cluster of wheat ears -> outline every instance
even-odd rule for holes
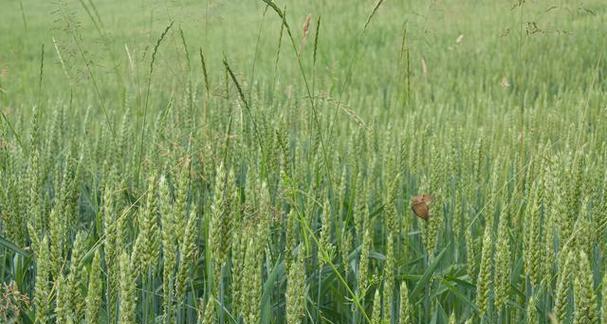
[[[7,323],[445,323],[607,323],[607,120],[605,105],[604,63],[588,60],[577,66],[579,52],[559,38],[536,45],[522,32],[502,45],[526,60],[542,60],[546,46],[561,46],[563,62],[535,70],[510,60],[508,53],[495,58],[512,65],[513,77],[487,80],[489,73],[465,70],[439,54],[428,58],[414,53],[405,29],[398,41],[397,63],[379,63],[372,48],[388,41],[373,32],[373,24],[390,29],[390,21],[374,21],[384,1],[377,1],[344,57],[322,51],[321,17],[305,16],[302,32],[293,28],[285,10],[270,0],[263,0],[263,18],[277,20],[278,51],[254,47],[272,58],[250,75],[237,70],[227,54],[213,65],[202,48],[193,54],[185,31],[171,21],[138,63],[136,53],[125,46],[127,67],[116,73],[120,86],[89,59],[77,24],[67,24],[73,51],[53,39],[53,53],[42,47],[35,103],[1,96],[0,151],[0,322]],[[55,99],[42,91],[55,67],[55,77],[65,77],[69,96]],[[451,55],[473,66],[477,49],[467,53],[462,35],[449,48]],[[81,1],[103,42],[109,42],[92,1]],[[164,45],[175,50],[174,65],[159,63]],[[584,85],[584,90],[558,86],[557,80]],[[338,57],[346,62],[338,72],[331,69]],[[580,46],[589,46],[594,40],[579,38]],[[446,75],[432,74],[437,64]],[[51,56],[58,64],[44,66]],[[173,69],[186,72],[170,78]]]

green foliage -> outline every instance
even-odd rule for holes
[[[607,10],[601,0],[579,3],[444,1],[272,1],[24,1],[3,2],[0,9],[0,36],[0,272],[3,290],[0,318],[26,323],[300,323],[546,322],[552,317],[562,323],[606,320],[605,262],[607,251],[607,117],[605,103],[607,60],[599,55]],[[422,194],[432,196],[427,221],[411,213],[410,198]]]

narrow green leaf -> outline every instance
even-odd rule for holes
[[[427,268],[422,277],[418,282],[410,296],[413,297],[422,292],[424,288],[428,283],[432,277],[438,266],[442,260],[450,244],[444,248],[434,260],[432,264]]]
[[[30,253],[20,248],[15,244],[9,240],[0,235],[0,246],[2,246],[11,251],[22,255],[28,257],[30,256]]]

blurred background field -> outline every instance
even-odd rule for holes
[[[607,322],[607,235],[607,56],[607,5],[602,1],[388,1],[293,1],[21,0],[0,2],[0,270],[5,298],[0,305],[0,322],[235,323],[434,323]],[[410,209],[410,197],[424,193],[432,195],[429,221],[415,217]]]

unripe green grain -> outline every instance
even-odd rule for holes
[[[577,262],[578,268],[575,276],[574,285],[574,291],[575,309],[573,323],[576,324],[587,324],[598,323],[599,319],[600,319],[597,307],[597,302],[593,287],[593,278],[592,269],[589,262],[587,254],[582,250],[579,254]]]
[[[379,289],[376,289],[375,292],[373,302],[373,307],[372,311],[371,324],[382,324],[381,303],[381,297]]]
[[[372,237],[369,229],[365,229],[365,233],[362,240],[362,244],[358,269],[358,290],[363,293],[366,291],[367,287],[368,274],[369,260],[369,255],[371,247],[372,241]]]
[[[215,303],[214,299],[211,295],[205,305],[202,299],[199,304],[204,305],[204,308],[202,312],[199,312],[199,319],[198,323],[203,324],[212,324],[216,323],[216,316]]]
[[[51,273],[55,276],[59,276],[63,263],[63,245],[66,235],[65,231],[66,229],[65,222],[61,218],[61,214],[62,208],[59,206],[55,206],[51,211],[49,218],[50,257],[51,261]]]
[[[333,244],[331,240],[331,210],[330,205],[327,198],[324,203],[323,208],[321,220],[321,229],[319,243],[318,253],[317,257],[319,261],[319,267],[321,268],[327,263],[332,262],[335,250],[335,246]]]
[[[258,323],[260,319],[260,303],[261,295],[259,291],[262,283],[257,252],[257,248],[252,239],[249,239],[246,251],[245,262],[243,274],[242,289],[242,313],[246,323]]]
[[[568,318],[567,310],[568,302],[568,298],[570,287],[571,279],[575,270],[575,255],[573,251],[569,251],[561,250],[561,253],[566,253],[565,261],[558,271],[558,279],[556,291],[554,299],[554,304],[553,313],[560,322],[566,323]]]
[[[398,324],[410,324],[414,323],[413,316],[413,310],[410,304],[409,299],[408,289],[405,281],[402,281],[400,287],[400,296],[399,315],[399,319]]]
[[[163,268],[163,298],[164,318],[167,323],[173,322],[173,317],[172,306],[174,274],[177,264],[177,246],[176,237],[181,237],[181,235],[177,235],[177,218],[184,216],[176,214],[170,201],[170,194],[168,185],[164,176],[160,178],[159,189],[159,198],[161,225],[161,230],[162,250],[163,256],[162,260]]]
[[[46,323],[50,312],[50,294],[51,292],[49,279],[51,267],[49,255],[48,243],[50,242],[45,235],[36,254],[36,277],[33,303],[36,313],[36,323]]]
[[[137,323],[136,318],[136,301],[137,299],[135,279],[136,281],[136,274],[133,270],[134,267],[130,264],[129,256],[123,251],[119,257],[119,282],[120,286],[119,291],[119,322],[122,324],[133,324]]]
[[[486,227],[484,233],[483,240],[483,244],[479,274],[477,279],[476,304],[479,310],[479,314],[482,319],[487,312],[489,307],[491,290],[493,285],[492,276],[493,252],[493,248],[491,231],[490,227]]]
[[[531,296],[528,303],[527,308],[527,323],[532,324],[537,324],[539,319],[539,315],[538,313],[536,296]]]
[[[352,250],[352,235],[350,229],[344,229],[343,234],[344,238],[342,238],[341,252],[343,271],[343,275],[347,283],[350,269],[350,254]]]
[[[477,276],[477,256],[476,245],[474,239],[472,235],[472,230],[473,229],[469,228],[465,230],[466,254],[466,261],[467,259],[466,266],[467,274],[471,280],[475,280]]]
[[[198,218],[195,209],[192,209],[188,218],[188,220],[182,234],[183,239],[179,248],[179,254],[180,258],[178,271],[176,275],[175,284],[175,297],[180,305],[185,298],[186,289],[185,291],[188,280],[190,280],[190,272],[192,267],[195,263],[195,259],[197,254],[197,247],[196,243],[198,235]]]
[[[81,265],[82,258],[85,253],[86,247],[86,240],[84,232],[79,232],[76,236],[73,246],[71,259],[69,268],[69,272],[65,281],[65,291],[67,294],[67,306],[69,310],[69,317],[73,319],[75,322],[79,322],[84,315],[84,299],[85,297],[80,287],[84,286],[84,274]]]
[[[607,323],[607,271],[606,271],[602,279],[602,288],[601,292],[602,298],[602,304],[601,311],[602,319],[602,323]]]
[[[297,216],[295,210],[291,209],[287,216],[286,232],[285,237],[286,235],[286,241],[284,255],[285,253],[285,265],[288,272],[291,265],[292,259],[293,254],[297,243],[297,227],[296,229],[297,221]],[[233,254],[235,253],[233,250]]]
[[[505,212],[502,210],[498,227],[498,234],[496,246],[495,265],[495,305],[498,310],[502,308],[505,305],[509,295],[510,289],[511,263],[510,241],[509,241],[507,220],[505,216]]]
[[[135,269],[140,275],[145,275],[149,269],[155,266],[160,254],[159,231],[157,221],[158,204],[156,195],[157,183],[156,176],[152,176],[149,180],[147,191],[145,207],[138,212],[139,228],[139,232],[133,248],[132,256]]]
[[[383,308],[385,321],[391,323],[393,318],[392,314],[395,284],[396,261],[394,253],[394,242],[393,237],[391,233],[389,233],[387,238],[386,245],[386,258],[384,270],[384,304]]]
[[[540,212],[541,197],[542,195],[540,187],[536,185],[533,189],[532,199],[528,207],[526,219],[526,226],[524,251],[525,271],[526,275],[530,278],[532,285],[538,285],[543,272],[543,253],[545,244],[543,244],[544,240],[542,238],[542,224]]]
[[[71,320],[72,320],[71,311],[69,304],[69,289],[67,284],[65,275],[62,274],[55,280],[54,284],[56,292],[55,304],[55,314],[57,323],[66,323]]]
[[[85,322],[92,324],[97,323],[99,319],[99,314],[101,309],[103,284],[101,280],[101,275],[102,271],[99,250],[96,250],[90,268],[88,285],[85,310]]]
[[[302,322],[302,319],[304,315],[306,299],[305,272],[304,253],[302,248],[297,252],[297,257],[294,263],[291,267],[287,275],[286,309],[286,313],[287,323],[297,324]]]

